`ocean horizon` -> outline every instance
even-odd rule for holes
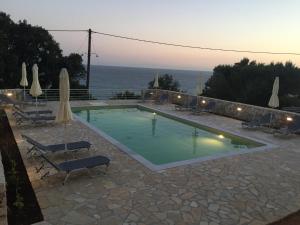
[[[114,66],[95,65],[91,65],[90,76],[90,89],[120,89],[124,90],[137,89],[143,89],[148,88],[148,83],[153,80],[156,74],[162,75],[167,74],[172,75],[179,83],[181,90],[191,94],[195,94],[197,80],[200,74],[205,82],[210,78],[213,73],[212,71],[181,70],[175,69],[168,69],[148,68],[136,67]]]

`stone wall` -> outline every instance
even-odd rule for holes
[[[147,95],[154,99],[158,99],[161,95],[165,94],[169,97],[167,98],[169,103],[185,103],[191,101],[192,98],[197,98],[197,100],[199,107],[203,106],[209,102],[215,102],[216,104],[215,109],[214,107],[213,113],[228,117],[234,118],[239,120],[248,121],[252,120],[254,117],[258,117],[267,113],[272,113],[272,118],[273,123],[272,123],[274,127],[279,127],[283,125],[288,123],[287,118],[288,117],[294,118],[300,114],[291,112],[269,108],[234,102],[212,98],[201,96],[194,96],[183,93],[176,92],[164,90],[148,90]]]
[[[0,224],[3,225],[7,225],[7,212],[6,195],[6,183],[5,179],[4,170],[2,162],[1,153],[0,156]]]

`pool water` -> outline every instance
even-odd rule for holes
[[[123,108],[114,108],[100,107],[95,109],[82,108],[80,109],[73,109],[73,112],[83,120],[89,123],[124,145],[134,152],[138,154],[155,165],[159,165],[198,158],[221,154],[228,152],[243,151],[252,148],[262,146],[262,144],[244,138],[219,131],[208,129],[199,125],[194,125],[181,122],[144,109],[135,107]]]

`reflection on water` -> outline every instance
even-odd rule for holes
[[[241,140],[235,139],[231,139],[231,142],[230,142],[234,148],[245,148],[248,147],[244,144],[243,144]]]
[[[155,136],[156,126],[157,120],[158,119],[154,118],[152,120],[152,134],[153,138]]]
[[[90,122],[90,110],[86,110],[87,114],[87,121]]]
[[[193,145],[193,154],[195,155],[196,154],[197,144],[197,140],[199,132],[198,132],[196,127],[195,127],[192,135]]]

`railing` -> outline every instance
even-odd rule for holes
[[[202,96],[195,96],[184,93],[177,92],[165,90],[154,90],[155,96],[157,98],[165,93],[168,97],[168,102],[175,104],[181,104],[189,102],[194,98],[197,98],[197,107],[204,107],[207,103],[211,102],[215,102],[215,106],[212,112],[216,114],[241,120],[245,120],[247,121],[251,120],[255,117],[258,117],[270,113],[272,114],[273,126],[277,127],[283,124],[287,124],[292,118],[300,116],[298,113],[275,109],[246,104],[244,103],[234,102],[218,99]]]
[[[70,100],[116,100],[120,99],[125,100],[135,99],[150,100],[159,99],[162,94],[167,94],[169,103],[178,104],[189,102],[193,98],[197,97],[197,105],[201,107],[205,106],[209,102],[214,102],[217,104],[213,110],[213,113],[241,120],[251,120],[256,116],[263,115],[267,113],[271,113],[276,121],[280,123],[286,123],[287,118],[298,116],[300,115],[297,113],[251,105],[242,103],[234,102],[202,96],[195,96],[185,93],[181,93],[172,91],[156,89],[154,90],[148,89],[146,90],[134,89],[70,89]],[[37,99],[44,99],[48,101],[55,101],[59,100],[59,89],[43,89],[43,94]],[[24,91],[23,89],[0,89],[0,93],[10,96],[17,99],[22,99]],[[25,89],[26,98],[32,98],[29,94],[29,89]]]
[[[70,101],[79,100],[99,100],[120,99],[141,99],[146,91],[139,89],[70,89]],[[0,89],[0,93],[6,94],[11,96],[17,99],[24,99],[24,90],[25,92],[25,99],[29,99],[32,98],[29,93],[29,89]],[[38,97],[38,99],[43,99],[49,101],[55,101],[59,100],[59,89],[42,89],[43,94]]]

